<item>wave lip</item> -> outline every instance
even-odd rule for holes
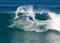
[[[14,21],[13,21],[14,23],[12,25],[10,25],[10,27],[16,27],[20,29],[26,30],[25,31],[36,31],[36,32],[43,32],[49,30],[50,28],[51,30],[57,30],[57,31],[60,31],[60,27],[59,28],[60,24],[59,24],[60,23],[59,17],[60,18],[60,15],[53,12],[47,11],[46,10],[40,10],[40,11],[38,11],[38,12],[34,11],[35,10],[33,6],[29,5],[28,6],[21,6],[17,8],[17,10],[16,10],[15,18],[14,18]],[[37,17],[37,15],[39,16]],[[37,20],[36,18],[38,18]],[[36,16],[36,18],[35,17]],[[39,15],[38,14],[39,14]],[[44,15],[45,14],[45,15]],[[39,19],[39,20],[38,20]]]

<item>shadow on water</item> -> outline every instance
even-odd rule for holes
[[[49,30],[45,32],[40,33],[38,32],[32,32],[24,31],[16,28],[12,28],[6,27],[12,23],[9,21],[9,20],[13,18],[14,15],[11,15],[7,13],[0,13],[0,43],[60,43],[60,33],[56,32],[58,31]]]

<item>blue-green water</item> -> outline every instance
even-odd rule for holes
[[[17,28],[9,28],[8,25],[9,25],[13,22],[9,20],[13,19],[14,15],[10,15],[14,13],[0,13],[0,43],[60,43],[60,33],[56,32],[58,31],[49,30],[45,32],[34,32],[24,31]]]
[[[3,0],[0,0],[0,43],[60,43],[60,33],[56,31],[52,30],[49,30],[45,32],[38,32],[26,31],[16,28],[12,28],[8,27],[11,23],[12,25],[12,21],[15,15],[14,14],[16,13],[11,13],[15,11],[16,11],[17,7],[23,5],[21,6],[26,5],[33,5],[36,9],[41,8],[42,9],[46,9],[56,13],[60,14],[60,1],[58,0],[36,0],[38,1],[34,0],[5,0],[7,1]]]

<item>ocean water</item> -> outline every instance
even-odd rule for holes
[[[3,0],[0,0],[0,43],[60,43],[60,1],[58,0],[5,0],[7,1]]]

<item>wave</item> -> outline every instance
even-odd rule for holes
[[[16,28],[14,27],[21,29],[23,29],[25,31],[30,31],[43,32],[49,30],[49,29],[59,31],[60,33],[60,14],[55,14],[57,13],[46,10],[42,9],[44,10],[36,9],[38,10],[34,9],[35,8],[31,5],[26,5],[28,6],[22,6],[18,7],[15,13],[15,18],[14,16],[13,24],[12,24],[8,27],[11,27]]]

